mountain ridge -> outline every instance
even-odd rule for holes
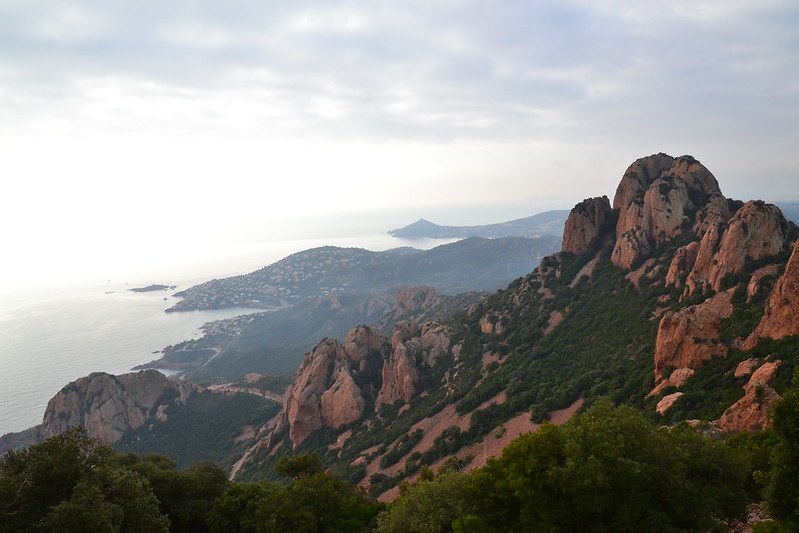
[[[712,173],[693,157],[657,154],[634,161],[623,174],[612,203],[607,197],[589,198],[577,204],[566,221],[560,251],[543,258],[539,266],[495,293],[448,318],[427,319],[421,316],[397,323],[387,335],[368,325],[357,325],[339,340],[328,336],[307,352],[283,398],[282,412],[255,428],[238,463],[237,480],[257,480],[269,476],[277,457],[315,451],[327,467],[345,479],[368,487],[370,494],[390,500],[400,482],[416,478],[423,467],[451,463],[467,469],[480,465],[477,450],[490,450],[545,421],[559,422],[604,396],[615,403],[635,406],[661,425],[696,419],[721,432],[765,428],[769,408],[789,385],[799,354],[799,324],[792,320],[799,305],[799,230],[774,206],[761,201],[744,202],[725,198]],[[418,292],[419,302],[436,300],[434,295]]]
[[[348,334],[374,340],[371,362],[351,355],[331,338],[309,352],[285,398],[282,419],[258,445],[260,451],[243,470],[244,477],[261,474],[269,456],[313,450],[323,453],[329,464],[370,487],[373,495],[385,494],[400,480],[413,477],[422,464],[433,464],[452,456],[469,464],[468,447],[506,433],[512,420],[524,415],[539,423],[584,397],[588,403],[602,395],[643,408],[650,416],[673,420],[672,415],[691,409],[728,430],[760,428],[768,423],[765,414],[794,367],[798,331],[783,329],[768,347],[742,350],[743,344],[761,320],[764,303],[776,284],[787,289],[797,283],[792,257],[799,256],[799,228],[787,221],[775,206],[758,201],[738,202],[724,198],[714,176],[693,157],[658,154],[635,161],[623,175],[612,205],[606,197],[584,200],[573,209],[565,225],[562,251],[545,258],[536,270],[451,320],[398,326],[391,338],[374,338],[374,331],[362,325]],[[750,359],[751,372],[736,373],[722,402],[714,405],[709,400],[721,385],[714,382],[698,405],[695,385],[720,366],[738,365]],[[358,407],[343,418],[319,416],[326,408],[318,401],[342,393]],[[430,436],[424,423],[447,411],[451,425]],[[790,288],[774,295],[777,307],[796,297]],[[380,367],[380,378],[362,385],[363,372],[373,376]],[[736,313],[750,313],[748,321],[732,321]],[[324,448],[336,440],[336,449]],[[770,316],[783,316],[776,308]],[[759,271],[769,266],[771,275]]]
[[[519,236],[534,237],[546,235],[560,236],[569,210],[550,210],[526,217],[505,222],[482,225],[460,226],[439,225],[423,218],[401,228],[390,230],[386,233],[395,237],[410,239],[433,238],[457,238],[476,237],[493,238],[513,236]]]

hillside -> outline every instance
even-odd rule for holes
[[[439,225],[422,218],[417,221],[402,228],[391,230],[387,233],[395,237],[409,239],[434,238],[463,238],[474,237],[495,238],[513,236],[535,237],[547,235],[560,236],[563,230],[563,226],[568,215],[568,210],[554,210],[537,214],[532,216],[501,223],[471,226],[451,226]]]
[[[390,312],[372,326],[357,325],[339,339],[327,336],[309,350],[284,392],[280,379],[256,376],[208,391],[199,389],[184,397],[170,390],[153,403],[153,394],[116,445],[144,453],[172,448],[169,453],[181,453],[181,436],[194,429],[193,447],[212,437],[215,453],[240,481],[272,478],[278,458],[314,451],[326,467],[349,482],[365,485],[371,495],[386,500],[396,497],[400,481],[416,478],[425,466],[472,470],[483,465],[522,433],[536,430],[546,420],[559,424],[606,397],[615,404],[635,407],[657,426],[688,420],[714,434],[766,428],[768,410],[790,386],[799,351],[799,230],[776,206],[760,201],[745,202],[726,198],[711,172],[692,157],[658,154],[635,161],[624,173],[611,203],[608,197],[589,198],[573,208],[565,224],[559,252],[543,258],[538,267],[492,295],[470,303],[439,296],[432,288],[401,290]],[[45,420],[94,420],[98,417],[93,382],[105,383],[109,378],[94,376],[92,380],[64,388],[63,398],[82,390],[73,403],[53,401]],[[214,399],[243,393],[262,398],[282,398],[282,409],[256,405],[243,412]],[[469,305],[454,316],[431,319],[431,312],[462,304]],[[227,423],[223,433],[204,423],[211,419]],[[111,406],[103,412],[106,420],[115,420]],[[133,390],[130,402],[141,403]]]
[[[399,287],[429,285],[445,295],[477,290],[495,290],[534,268],[542,258],[557,249],[558,239],[550,236],[536,238],[508,237],[493,239],[473,237],[424,251],[411,248],[400,248],[382,252],[375,252],[356,248],[320,247],[293,254],[277,262],[249,274],[206,282],[177,293],[183,299],[167,311],[173,312],[230,307],[248,307],[274,310],[287,307],[308,298],[351,292],[361,294],[375,294]]]
[[[189,340],[166,348],[162,357],[136,368],[162,368],[187,372],[187,376],[205,383],[236,380],[251,372],[266,374],[294,373],[306,352],[322,337],[343,337],[356,323],[383,323],[381,332],[388,335],[397,319],[426,320],[450,315],[484,297],[483,291],[493,291],[532,269],[542,258],[557,248],[557,240],[551,237],[530,238],[510,237],[491,239],[473,237],[424,251],[406,247],[378,253],[356,248],[322,247],[297,253],[249,274],[209,281],[176,294],[183,297],[169,312],[237,306],[266,309],[262,312],[207,324],[202,338]],[[392,319],[384,315],[395,315],[395,306],[408,306],[406,287],[429,287],[437,296],[414,295],[425,300],[416,314]]]
[[[666,423],[692,418],[710,422],[723,431],[764,427],[768,408],[790,381],[799,347],[799,324],[788,318],[799,302],[799,254],[795,245],[799,232],[775,206],[756,201],[745,203],[724,198],[714,176],[694,158],[659,154],[638,160],[625,172],[611,205],[607,197],[586,200],[573,208],[565,227],[561,252],[544,259],[539,268],[450,320],[399,325],[389,338],[359,325],[341,341],[326,338],[306,356],[284,398],[282,415],[250,451],[239,477],[250,480],[266,475],[275,456],[316,450],[327,464],[353,481],[368,485],[372,494],[386,493],[399,481],[412,476],[424,465],[439,465],[455,455],[471,468],[480,465],[512,438],[547,419],[562,420],[580,406],[589,405],[602,396],[643,409],[648,416]]]

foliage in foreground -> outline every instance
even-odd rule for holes
[[[356,533],[370,529],[381,505],[370,499],[363,490],[353,487],[322,470],[321,463],[316,454],[281,459],[277,466],[278,474],[293,478],[288,487],[272,482],[231,484],[226,492],[214,503],[209,522],[211,532],[259,532],[288,531],[302,533],[307,532]]]
[[[613,408],[608,401],[601,401],[563,425],[544,424],[538,432],[519,437],[486,466],[468,474],[446,467],[437,475],[424,468],[415,484],[401,484],[399,497],[385,508],[354,487],[325,471],[316,454],[280,458],[275,468],[287,482],[229,483],[223,471],[211,463],[198,463],[180,472],[165,455],[121,455],[77,428],[20,452],[10,452],[0,460],[0,531],[206,531],[377,532],[618,531],[708,531],[723,528],[723,521],[742,516],[746,504],[763,493],[775,522],[759,524],[757,531],[796,531],[799,517],[799,391],[787,392],[772,411],[773,430],[727,440],[731,445],[702,436],[685,423],[671,428],[653,426],[639,411],[629,407]],[[761,471],[752,475],[750,464]]]
[[[88,437],[82,428],[75,428],[20,452],[8,452],[0,462],[0,530],[12,532],[49,531],[80,531],[159,532],[168,531],[169,520],[159,512],[157,500],[149,483],[138,474],[119,465],[116,454],[110,447],[95,439]]]
[[[378,531],[446,531],[481,532],[506,531],[678,531],[709,529],[723,519],[741,515],[748,501],[745,486],[748,471],[746,462],[729,447],[701,436],[686,424],[670,430],[654,426],[636,410],[628,407],[613,409],[609,402],[601,402],[562,426],[545,424],[535,433],[523,435],[508,446],[500,457],[468,475],[448,471],[432,481],[420,481],[404,491],[379,519]],[[436,506],[442,509],[450,523],[433,526]],[[453,502],[439,503],[449,494],[453,494]],[[451,511],[455,504],[461,512],[459,516]]]

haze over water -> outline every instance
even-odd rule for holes
[[[323,245],[356,246],[378,251],[401,246],[428,248],[448,241],[437,240],[407,241],[376,233],[365,236],[222,244],[184,247],[176,245],[171,251],[163,248],[140,249],[136,261],[128,264],[88,264],[76,271],[59,272],[57,262],[49,262],[52,271],[47,278],[29,280],[16,286],[7,278],[0,294],[0,434],[26,429],[40,423],[48,400],[67,383],[92,372],[125,373],[135,366],[159,357],[155,352],[171,344],[201,335],[199,328],[206,322],[253,311],[248,309],[231,309],[182,313],[164,313],[177,299],[170,294],[202,281],[250,272],[299,251]],[[178,285],[174,291],[134,293],[127,289],[146,286],[152,283]]]

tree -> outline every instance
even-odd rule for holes
[[[122,531],[162,532],[168,530],[169,520],[158,511],[158,502],[146,480],[118,463],[116,454],[112,448],[98,440],[88,436],[83,428],[78,427],[19,452],[8,452],[0,462],[0,531]]]
[[[414,483],[403,487],[400,496],[378,516],[378,526],[376,531],[380,533],[434,533],[452,531],[453,522],[470,514],[471,505],[464,487],[466,474],[451,470],[444,470],[434,478],[421,478]]]
[[[361,532],[371,527],[382,506],[368,497],[362,489],[353,487],[323,470],[317,454],[283,457],[277,462],[276,471],[280,476],[293,478],[288,486],[270,482],[237,484],[231,483],[223,495],[215,501],[209,517],[210,530],[215,533],[231,531],[252,532],[330,533]]]
[[[176,470],[176,463],[167,457],[157,454],[150,454],[141,456],[131,453],[121,455],[120,461],[147,479],[153,487],[153,492],[158,499],[161,512],[167,515],[171,523],[170,531],[193,533],[208,531],[208,519],[214,500],[223,494],[228,484],[227,476],[224,470],[212,463],[206,461],[195,464],[184,470]]]
[[[275,472],[282,477],[287,477],[295,480],[304,475],[312,475],[322,471],[322,465],[318,456],[315,452],[310,454],[302,454],[294,456],[284,456],[279,459],[275,466]]]
[[[799,390],[794,389],[784,394],[782,398],[775,403],[771,413],[772,428],[777,438],[777,443],[773,451],[770,472],[765,476],[766,486],[764,492],[766,499],[767,508],[771,515],[775,519],[788,530],[796,531],[799,527]]]
[[[209,515],[210,532],[226,532],[235,531],[241,533],[256,533],[258,522],[256,514],[261,503],[268,493],[264,485],[256,483],[230,483],[224,494],[215,499]]]
[[[631,408],[612,408],[608,401],[600,403],[560,427],[545,423],[538,432],[521,436],[507,447],[500,458],[492,461],[469,477],[466,487],[475,509],[474,516],[462,521],[464,531],[531,530],[540,531],[672,531],[709,529],[720,519],[741,514],[747,501],[744,487],[748,465],[724,445],[702,437],[686,424],[670,430],[653,426],[637,411]]]

